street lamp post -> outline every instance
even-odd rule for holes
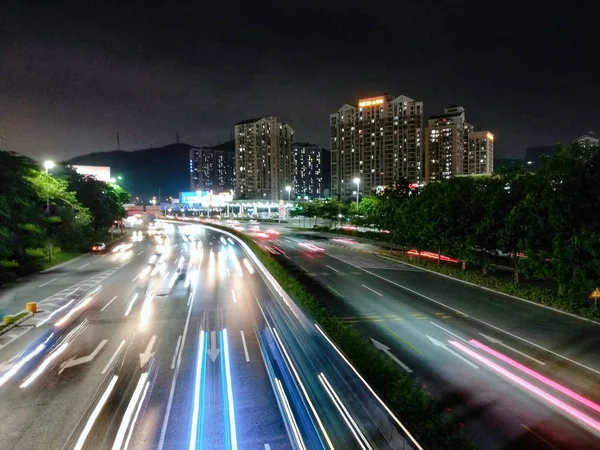
[[[44,160],[44,166],[46,174],[47,175],[49,175],[49,169],[52,169],[55,165],[55,163],[54,162],[50,160],[46,160],[45,162]],[[50,210],[49,205],[49,192],[47,195],[47,202],[46,213],[49,213]]]
[[[356,202],[357,210],[358,212],[359,200],[359,192],[360,180],[358,177],[353,179],[354,183],[357,185],[356,196]]]

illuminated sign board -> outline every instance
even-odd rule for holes
[[[233,200],[233,196],[231,192],[217,193],[209,191],[197,191],[193,192],[180,192],[180,201],[184,204],[191,204],[202,205],[202,207],[217,207],[222,206]]]
[[[494,140],[494,136],[493,134],[488,132],[487,135],[487,139],[492,141]]]
[[[111,179],[111,172],[110,167],[106,166],[95,166],[75,165],[70,166],[79,174],[87,176],[91,176],[96,178],[97,180],[102,181],[108,183]]]
[[[384,97],[377,97],[373,98],[363,99],[359,100],[358,106],[362,108],[363,107],[370,107],[374,106],[381,105],[384,103]]]

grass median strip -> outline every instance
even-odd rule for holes
[[[410,377],[398,370],[394,363],[379,352],[365,337],[331,313],[285,268],[250,237],[229,228],[210,224],[213,226],[224,229],[237,235],[247,244],[291,298],[313,318],[338,346],[373,387],[416,437],[424,447],[430,450],[437,449],[470,449],[474,447],[461,432],[459,427],[449,422],[444,415],[443,408],[436,404],[426,392],[422,391]]]

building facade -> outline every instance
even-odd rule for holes
[[[492,174],[494,170],[494,135],[488,131],[469,132],[468,139],[468,144],[467,151],[464,156],[464,174]]]
[[[294,137],[294,131],[288,124],[280,123],[276,117],[269,116],[247,120],[236,124],[234,128],[235,138],[235,192],[237,198],[244,199],[278,200],[285,198],[285,186],[291,185],[292,159],[292,145]]]
[[[232,140],[212,147],[194,148],[190,149],[190,187],[192,191],[204,191],[225,192],[234,189],[235,185],[235,154],[234,141]]]
[[[327,170],[330,165],[330,152],[327,150],[314,144],[306,143],[294,143],[292,147],[292,198],[298,197],[319,198],[327,196],[329,192],[328,182],[327,178],[331,171]]]
[[[422,135],[423,117],[423,103],[403,95],[396,97],[388,93],[378,97],[362,99],[355,105],[346,104],[330,116],[331,142],[331,190],[333,196],[344,198],[352,197],[358,186],[353,180],[358,179],[360,192],[368,193],[380,186],[387,186],[404,177],[411,183],[419,183],[423,181],[422,171],[423,139]]]
[[[476,131],[474,126],[466,122],[464,107],[455,105],[445,108],[443,114],[429,117],[425,136],[425,181],[430,182],[449,178],[459,175],[482,174],[491,174],[493,170],[493,153],[494,135],[488,131]]]

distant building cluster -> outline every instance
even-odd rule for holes
[[[235,149],[231,141],[226,143],[211,147],[195,148],[190,149],[190,186],[193,191],[208,191],[223,192],[235,189]]]

